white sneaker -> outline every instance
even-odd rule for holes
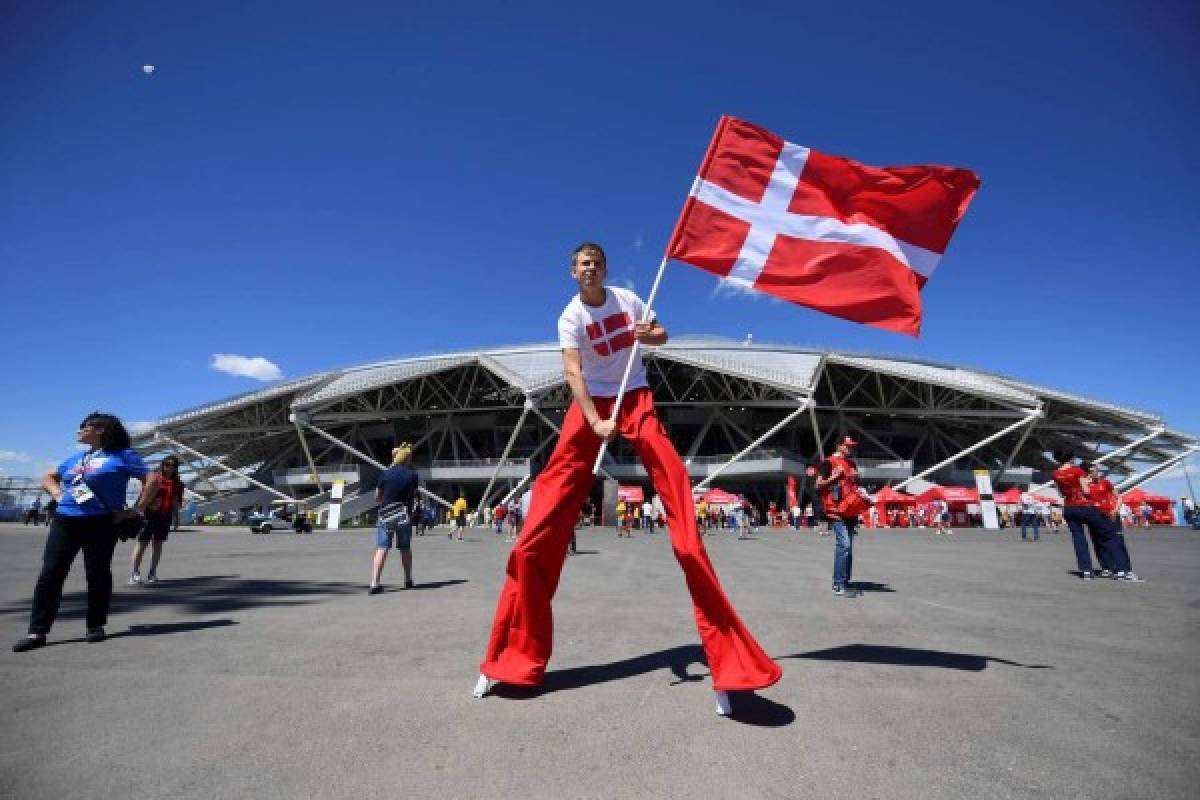
[[[474,698],[483,698],[493,687],[497,683],[481,673],[473,692]]]
[[[142,583],[142,579],[139,573],[135,571],[131,573],[128,579],[127,584],[131,586],[138,585]]]
[[[1144,582],[1144,580],[1138,576],[1134,572],[1130,571],[1123,576],[1119,577],[1118,580],[1126,582]]]
[[[158,582],[158,578],[153,571],[146,576],[145,581],[146,584],[153,584]]]
[[[723,716],[731,716],[732,710],[730,700],[728,693],[724,691],[715,691],[716,701],[716,705],[715,710],[718,715]]]

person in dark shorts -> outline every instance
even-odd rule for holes
[[[467,526],[468,518],[468,505],[465,496],[460,493],[452,508],[452,520],[453,524],[452,531],[447,535],[449,537],[456,532],[456,537],[458,541],[462,541],[464,532]]]
[[[160,464],[157,470],[150,475],[141,510],[145,517],[146,522],[138,537],[132,554],[131,571],[128,581],[129,585],[157,583],[157,568],[161,559],[163,547],[181,505],[184,487],[178,474],[180,462],[173,456],[167,456]],[[151,545],[152,557],[150,568],[144,580],[139,571],[147,545]]]
[[[378,594],[384,592],[380,580],[389,549],[394,545],[400,552],[405,578],[405,588],[413,588],[411,542],[416,510],[415,506],[419,483],[417,473],[411,468],[412,446],[406,442],[393,449],[391,466],[381,474],[375,495],[379,508],[372,576],[368,594]]]

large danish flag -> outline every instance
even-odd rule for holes
[[[727,115],[721,119],[672,236],[667,255],[710,272],[731,282],[839,317],[915,336],[919,334],[922,310],[919,292],[935,269],[981,181],[971,170],[939,166],[871,167],[792,144],[762,128]]]

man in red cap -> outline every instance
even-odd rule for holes
[[[859,444],[847,435],[839,444],[835,453],[822,462],[816,485],[826,516],[829,520],[835,537],[835,547],[833,571],[833,591],[836,596],[856,597],[858,593],[849,587],[852,574],[853,556],[853,540],[859,512],[853,509],[866,504],[860,497],[856,465],[851,456],[851,450]]]

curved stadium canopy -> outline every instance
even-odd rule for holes
[[[811,457],[831,451],[834,440],[848,433],[860,442],[860,466],[868,483],[901,484],[916,492],[929,483],[971,483],[973,470],[988,469],[997,487],[1047,481],[1050,450],[1065,444],[1086,458],[1101,459],[1119,488],[1132,488],[1200,448],[1197,438],[1172,429],[1157,415],[969,368],[919,360],[706,338],[682,338],[643,353],[659,413],[697,483],[720,471],[720,485],[776,499],[788,474],[800,474]],[[556,343],[413,357],[318,373],[165,416],[134,439],[145,455],[176,451],[190,466],[192,489],[215,497],[213,508],[235,508],[283,499],[301,500],[314,509],[324,503],[332,479],[347,480],[348,497],[373,485],[373,475],[399,440],[415,444],[414,459],[426,485],[443,495],[463,490],[474,505],[483,499],[493,502],[527,475],[529,459],[547,453],[570,400]],[[645,482],[645,474],[628,446],[618,442],[604,472],[623,482]],[[750,448],[745,458],[724,468],[733,455]],[[366,491],[358,505],[370,506]]]

